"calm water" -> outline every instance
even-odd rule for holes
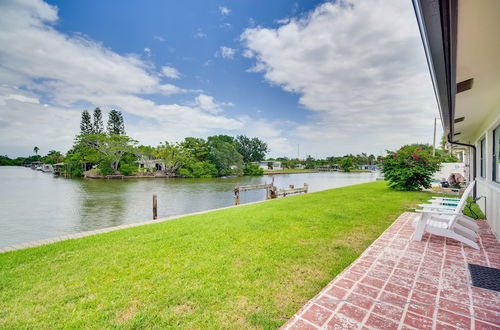
[[[151,179],[103,180],[64,179],[45,173],[21,167],[0,167],[0,247],[18,243],[124,224],[152,219],[152,194],[158,194],[158,217],[165,217],[233,205],[234,201],[233,190],[236,184],[257,184],[271,181],[271,176],[203,179],[169,179],[161,178]],[[281,175],[275,175],[275,185],[280,189],[292,184],[302,186],[304,182],[308,183],[311,192],[376,180],[376,173],[343,173],[329,172],[327,173],[308,173]],[[265,199],[265,191],[256,191],[242,192],[241,204]]]

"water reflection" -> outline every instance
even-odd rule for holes
[[[0,167],[0,247],[23,242],[67,234],[147,220],[152,218],[152,194],[158,194],[158,212],[159,218],[233,205],[233,190],[236,184],[257,184],[272,181],[271,176],[203,179],[166,179],[92,180],[56,178],[48,174],[21,167]],[[311,192],[375,180],[375,174],[367,173],[306,173],[275,176],[275,185],[280,188],[287,187],[291,184],[298,186],[308,183]],[[245,203],[263,200],[265,196],[265,191],[248,191],[241,194],[241,202]]]

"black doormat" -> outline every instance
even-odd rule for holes
[[[473,264],[468,264],[473,286],[496,291],[500,293],[500,269],[487,267]]]

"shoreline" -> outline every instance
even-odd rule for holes
[[[239,205],[231,205],[223,207],[210,209],[166,217],[159,218],[155,220],[148,220],[142,221],[110,227],[107,227],[83,232],[73,233],[31,241],[5,246],[0,246],[0,254],[7,252],[46,245],[58,242],[86,237],[118,230],[163,222],[200,214],[204,214],[216,211],[238,207],[280,200],[288,197],[282,197],[280,198],[250,202]],[[311,192],[308,192],[306,195],[352,186],[374,182],[376,181],[369,181],[369,182],[350,184],[345,186],[333,188],[329,188]],[[295,196],[287,196],[291,198]],[[297,196],[303,196],[303,194]]]

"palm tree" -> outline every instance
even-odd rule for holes
[[[33,150],[37,156],[39,149],[36,145]]]

